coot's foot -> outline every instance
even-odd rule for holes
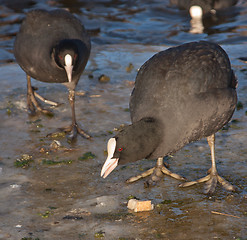
[[[55,102],[48,100],[41,96],[37,93],[35,92],[37,89],[31,86],[31,78],[28,74],[27,77],[27,106],[29,110],[32,115],[35,115],[36,111],[38,111],[48,115],[53,115],[53,113],[52,112],[41,107],[36,98],[37,98],[44,102],[53,106],[58,106],[59,104]]]
[[[61,128],[58,130],[65,132],[66,134],[70,134],[68,136],[72,141],[75,137],[76,139],[77,134],[78,134],[87,139],[90,139],[91,137],[91,136],[87,134],[84,130],[79,127],[77,123],[73,124],[67,127]]]
[[[77,133],[78,134],[87,139],[92,139],[92,137],[79,127],[77,123],[74,123],[67,127],[59,128],[59,132],[56,132],[48,134],[47,137],[53,137],[57,135],[60,135],[62,131],[63,132],[66,134],[67,134],[68,139],[72,141],[73,140],[77,137]]]
[[[205,186],[204,193],[207,194],[212,194],[215,190],[218,181],[226,190],[231,191],[235,191],[235,187],[232,185],[230,183],[220,176],[219,176],[217,172],[212,173],[211,169],[210,171],[209,169],[210,173],[210,174],[200,179],[193,181],[183,183],[178,186],[181,187],[186,187],[191,186],[195,184],[205,182]]]
[[[34,91],[34,96],[39,99],[45,103],[50,105],[56,107],[62,104],[63,103],[58,103],[47,99],[43,97],[36,92]],[[35,90],[37,89],[33,89]]]
[[[211,156],[212,166],[208,172],[210,173],[206,176],[200,179],[193,181],[183,183],[178,186],[181,187],[186,187],[191,186],[198,183],[205,182],[206,182],[205,185],[204,193],[207,194],[212,194],[215,190],[218,181],[226,190],[230,191],[234,191],[235,189],[236,188],[227,181],[225,179],[218,175],[216,167],[215,158],[215,136],[214,134],[206,138],[210,147],[211,152]]]
[[[164,174],[174,178],[178,180],[184,180],[186,179],[177,174],[172,172],[165,167],[163,163],[163,159],[162,157],[157,159],[157,166],[152,168],[141,174],[137,176],[129,178],[130,179],[126,180],[126,183],[131,183],[136,181],[142,178],[144,178],[150,175],[152,175],[150,180],[146,183],[149,185],[154,182],[156,182],[160,180]]]

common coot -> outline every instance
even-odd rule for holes
[[[191,17],[196,17],[201,11],[201,16],[206,14],[213,13],[213,14],[218,10],[223,10],[233,6],[237,4],[238,0],[170,0],[170,4],[178,7],[178,8],[186,10],[190,12]]]
[[[36,93],[31,85],[31,77],[39,81],[51,83],[62,83],[69,89],[69,100],[72,111],[72,123],[70,127],[61,128],[61,130],[70,133],[70,137],[74,138],[78,133],[87,138],[91,137],[81,129],[79,127],[76,121],[75,112],[75,88],[86,65],[89,57],[91,48],[90,39],[80,20],[67,11],[60,9],[49,11],[39,9],[28,12],[25,19],[22,23],[14,44],[14,54],[18,63],[26,73],[27,77],[27,105],[32,114],[38,111],[45,113],[49,113],[49,111],[42,108],[37,101],[36,97],[44,101],[53,105],[58,105],[56,103],[45,99]]]
[[[202,20],[205,16],[210,17],[214,17],[211,19],[215,19],[216,15],[215,14],[219,11],[224,11],[230,7],[236,5],[237,1],[238,0],[170,0],[170,4],[177,7],[182,10],[187,10],[189,13],[191,17],[191,21],[190,22],[191,26],[190,33],[203,33],[204,27],[203,21]]]
[[[212,165],[209,175],[196,181],[186,182],[179,185],[185,187],[201,182],[206,182],[205,192],[210,193],[214,192],[218,180],[227,190],[234,190],[233,186],[217,174],[215,159],[215,133],[222,128],[225,124],[229,122],[234,112],[237,101],[237,95],[236,91],[237,81],[233,71],[231,67],[229,59],[225,51],[217,44],[204,41],[188,43],[159,52],[142,65],[137,75],[134,88],[130,100],[130,110],[132,125],[127,126],[114,137],[109,139],[107,147],[108,152],[108,156],[102,168],[101,176],[105,178],[119,163],[124,164],[142,159],[153,159],[158,158],[157,166],[136,177],[131,178],[126,182],[132,182],[151,174],[154,180],[159,179],[162,173],[166,174],[183,181],[183,177],[169,171],[163,164],[163,157],[174,153],[190,142],[196,141],[206,136],[211,150]]]

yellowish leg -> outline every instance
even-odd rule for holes
[[[160,180],[160,179],[164,174],[179,180],[185,180],[183,177],[175,173],[173,173],[166,168],[163,163],[163,157],[161,157],[157,159],[157,163],[156,167],[154,167],[139,175],[134,177],[132,177],[125,181],[128,183],[131,183],[136,181],[142,178],[144,178],[148,176],[152,175],[151,179],[153,180],[151,181],[156,181]]]
[[[218,175],[216,167],[215,158],[215,134],[214,134],[206,138],[210,147],[211,152],[211,156],[212,166],[210,170],[209,171],[209,175],[197,180],[183,183],[178,186],[182,187],[186,187],[191,186],[195,184],[205,182],[205,193],[207,194],[209,193],[210,194],[214,192],[218,181],[226,190],[233,191],[235,190],[234,186],[232,185],[227,181],[223,178]]]
[[[59,131],[66,132],[64,133],[69,133],[69,134],[68,138],[71,140],[75,139],[78,133],[82,136],[87,139],[91,139],[93,138],[89,135],[83,130],[79,127],[76,121],[75,106],[75,91],[73,90],[69,90],[69,95],[68,97],[70,104],[72,112],[72,123],[71,125],[67,127],[59,128]],[[58,134],[56,133],[51,133],[46,136],[52,136]]]
[[[42,108],[38,102],[36,98],[36,97],[45,102],[46,103],[47,103],[54,106],[58,106],[58,103],[53,102],[48,100],[44,98],[34,91],[32,86],[31,85],[31,78],[28,74],[27,76],[27,106],[31,113],[31,114],[35,114],[36,110],[45,114],[52,115],[53,115],[52,112]]]

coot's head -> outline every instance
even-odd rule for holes
[[[56,63],[60,68],[64,68],[67,74],[68,79],[68,83],[72,81],[72,71],[76,69],[78,64],[79,56],[79,52],[77,46],[74,41],[69,39],[65,39],[65,40],[60,41],[56,47],[54,49],[54,58]]]
[[[189,12],[192,19],[201,19],[203,15],[203,9],[201,7],[197,5],[194,5],[190,7]]]
[[[199,13],[202,17],[202,14],[207,14],[211,12],[212,14],[212,9],[214,9],[214,0],[191,0],[193,1],[189,1],[189,8],[190,14],[193,13],[195,14],[195,18],[196,16],[197,18]]]
[[[149,158],[153,153],[161,141],[163,131],[161,126],[159,122],[152,118],[144,118],[139,121],[135,123],[124,128],[119,134],[114,137],[109,139],[107,146],[108,156],[102,168],[101,173],[101,177],[105,178],[116,168],[118,164],[125,164],[129,162],[134,162],[145,158]]]

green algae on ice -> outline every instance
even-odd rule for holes
[[[34,163],[34,160],[33,160],[31,155],[25,154],[24,153],[21,157],[21,158],[16,159],[15,163],[14,161],[14,166],[18,167],[17,168],[21,167],[22,168],[28,168],[33,161]]]
[[[87,152],[82,155],[84,156],[78,157],[78,160],[82,161],[90,159],[92,159],[96,158],[96,155],[91,152]]]

